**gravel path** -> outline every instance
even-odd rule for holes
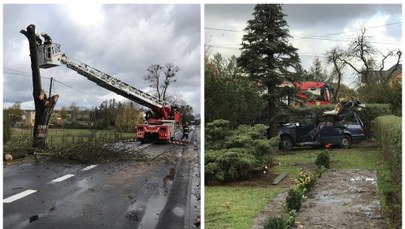
[[[310,194],[307,200],[306,199],[295,220],[295,228],[347,228],[366,229],[374,228],[383,229],[387,227],[381,214],[380,205],[377,190],[377,177],[375,171],[365,170],[328,170],[323,173],[321,178],[318,183]]]

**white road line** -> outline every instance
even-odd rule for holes
[[[98,166],[99,165],[92,165],[88,166],[82,169],[81,171],[87,171],[94,168]]]
[[[66,174],[68,175],[65,175],[61,177],[55,179],[48,183],[55,183],[63,181],[72,177],[76,175],[70,174]]]
[[[17,200],[34,193],[38,191],[37,190],[33,190],[29,189],[27,190],[22,192],[7,198],[2,201],[5,203],[10,203]]]

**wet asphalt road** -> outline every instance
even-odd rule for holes
[[[32,159],[4,166],[3,173],[3,228],[194,228],[194,213],[190,215],[193,203],[190,203],[192,192],[191,178],[193,174],[192,161],[197,153],[193,144],[188,144],[187,146],[169,145],[150,145],[142,149],[144,152],[156,155],[163,155],[154,160],[147,162],[131,161],[96,164],[80,164],[43,158],[36,162]]]

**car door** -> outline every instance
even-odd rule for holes
[[[317,117],[313,114],[308,114],[303,121],[299,123],[299,124],[296,128],[296,142],[299,143],[307,142],[311,142],[315,140],[314,131],[315,130]]]
[[[320,140],[320,143],[325,144],[339,144],[342,138],[346,127],[339,122],[338,121],[338,117],[336,116],[326,116],[319,124],[320,132],[319,136]]]

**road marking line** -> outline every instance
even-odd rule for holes
[[[10,203],[17,200],[34,193],[38,191],[37,190],[33,190],[29,189],[27,190],[22,192],[14,195],[3,200],[4,203]]]
[[[76,175],[71,174],[67,174],[67,175],[57,178],[51,181],[50,183],[54,183],[63,181],[72,177]]]
[[[81,171],[87,171],[94,168],[98,166],[99,165],[92,165],[88,166],[82,169]]]

